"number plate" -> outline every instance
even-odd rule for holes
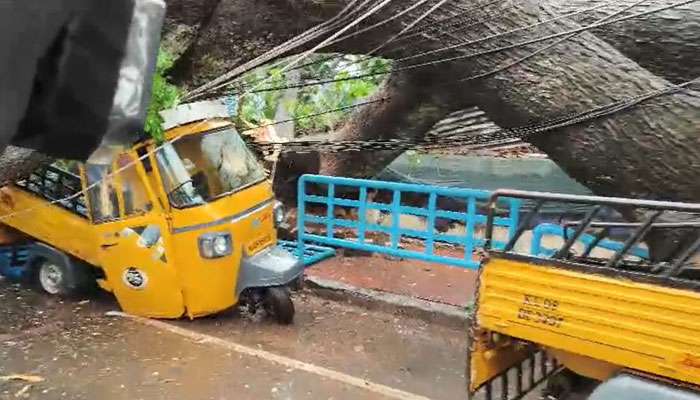
[[[248,255],[253,255],[257,253],[267,247],[272,243],[272,234],[267,234],[260,237],[248,243],[246,247],[246,251]]]
[[[524,293],[524,298],[520,308],[519,308],[517,316],[518,319],[550,326],[556,328],[560,328],[565,319],[559,312],[559,308],[560,302],[555,299],[546,298]]]

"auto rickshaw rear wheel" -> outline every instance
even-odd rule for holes
[[[293,302],[291,298],[291,293],[288,287],[271,287],[267,289],[264,301],[266,311],[280,324],[288,325],[292,323],[295,315],[295,310]]]
[[[42,290],[51,295],[67,296],[71,292],[68,283],[68,274],[67,267],[63,264],[47,260],[41,263],[38,267],[37,274],[37,282]]]

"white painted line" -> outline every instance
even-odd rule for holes
[[[106,313],[109,316],[122,317],[149,326],[181,336],[199,343],[205,343],[224,348],[231,351],[265,360],[285,367],[303,371],[359,388],[390,398],[404,400],[431,400],[427,397],[407,392],[340,372],[262,350],[250,347],[209,335],[200,333],[179,327],[162,321],[135,316],[121,312],[111,311]]]

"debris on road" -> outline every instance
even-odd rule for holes
[[[30,383],[39,383],[45,380],[43,377],[35,375],[17,374],[10,375],[0,376],[0,382],[18,381],[22,381]]]
[[[30,384],[26,384],[28,385],[23,386],[20,390],[15,393],[15,397],[18,398],[24,397],[28,392],[31,389],[32,385]]]

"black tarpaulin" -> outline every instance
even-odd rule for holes
[[[84,0],[0,0],[0,144],[3,148],[9,143],[35,149],[54,157],[77,159],[86,159],[99,144],[112,126],[111,136],[116,142],[129,140],[143,125],[157,49],[152,43],[158,41],[164,7],[161,0],[116,0],[106,1]],[[145,2],[157,5],[154,7],[138,7]],[[134,41],[134,35],[143,39]]]

